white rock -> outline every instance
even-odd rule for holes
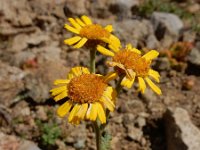
[[[193,48],[188,56],[188,61],[193,64],[199,66],[200,66],[200,50],[196,48]]]
[[[26,141],[22,141],[18,150],[41,150],[36,144],[30,141],[24,140]]]
[[[200,148],[200,131],[192,122],[188,113],[185,109],[179,108],[175,108],[177,109],[168,109],[168,110],[165,116],[166,123],[165,128],[166,126],[167,144],[168,150],[199,150]]]
[[[182,28],[183,28],[183,23],[179,17],[171,13],[155,12],[152,14],[151,21],[153,23],[154,29],[155,31],[159,29],[160,27],[160,30],[166,30],[170,33],[169,34],[177,36]]]

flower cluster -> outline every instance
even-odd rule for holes
[[[79,124],[81,120],[89,120],[94,121],[99,120],[101,124],[106,123],[106,110],[114,111],[117,93],[115,88],[109,86],[109,81],[113,80],[120,76],[120,85],[130,89],[136,80],[138,83],[138,91],[145,92],[146,86],[146,82],[154,92],[159,95],[161,94],[161,90],[152,80],[152,79],[156,82],[160,81],[160,77],[159,73],[151,68],[151,64],[152,60],[156,58],[159,54],[156,50],[152,50],[147,53],[142,55],[140,50],[133,48],[131,44],[127,44],[126,47],[122,48],[120,41],[117,37],[112,34],[113,29],[112,25],[108,25],[105,27],[100,26],[102,25],[92,23],[91,19],[85,15],[80,18],[70,18],[68,19],[72,26],[65,24],[65,28],[71,32],[77,34],[73,37],[65,40],[64,43],[71,46],[71,45],[75,48],[80,48],[84,46],[90,49],[94,49],[98,51],[102,54],[110,57],[110,60],[106,62],[108,66],[113,67],[113,71],[104,76],[99,74],[95,74],[84,67],[76,67],[72,68],[68,75],[66,79],[55,80],[54,85],[61,85],[55,88],[50,91],[56,102],[65,98],[65,102],[57,109],[57,114],[61,117],[65,117],[69,112],[68,121],[73,124]]]

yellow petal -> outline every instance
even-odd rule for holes
[[[83,38],[74,46],[72,47],[76,48],[80,48],[86,43],[88,39],[87,38]]]
[[[96,103],[93,103],[91,107],[89,119],[92,121],[95,121],[97,117],[97,107]]]
[[[108,32],[112,32],[113,30],[113,29],[112,25],[107,25],[104,29],[108,31]]]
[[[111,67],[114,67],[118,65],[118,63],[111,61],[107,61],[106,64]]]
[[[100,38],[100,40],[106,43],[111,43],[109,39],[110,38],[105,37],[101,37],[103,38]]]
[[[70,18],[68,19],[71,24],[72,24],[79,32],[82,27],[73,19],[73,18]]]
[[[69,72],[67,76],[67,79],[70,80],[74,78],[75,77],[77,76],[73,73],[71,72]]]
[[[124,66],[124,65],[121,64],[116,62],[111,61],[107,61],[106,64],[112,67],[119,67],[121,69],[126,70]]]
[[[64,40],[64,43],[68,45],[72,45],[76,43],[81,40],[81,37],[80,36],[77,36]]]
[[[67,90],[67,87],[65,86],[60,86],[62,87],[58,87],[50,90],[52,96],[58,95],[60,93]]]
[[[134,49],[130,43],[126,45],[126,49],[127,49],[134,52],[138,54],[141,54],[141,51],[135,48]]]
[[[105,76],[103,78],[105,82],[108,82],[117,78],[118,76],[119,75],[115,72],[111,72],[109,73]]]
[[[98,45],[97,48],[98,51],[104,55],[109,56],[114,56],[114,53],[100,45]]]
[[[114,111],[114,107],[115,107],[114,103],[106,96],[102,96],[100,100],[101,101],[102,101],[106,108],[107,108],[111,111]]]
[[[84,15],[84,16],[81,17],[81,18],[84,22],[86,25],[91,25],[92,23],[91,19],[88,17]]]
[[[128,88],[131,88],[134,82],[135,78],[135,76],[133,79],[129,79],[129,78],[125,76],[122,80],[121,82],[121,86],[124,86]]]
[[[152,89],[153,91],[159,95],[163,94],[162,93],[159,87],[154,84],[147,76],[145,79],[148,84]]]
[[[135,73],[132,69],[125,69],[126,74],[129,79],[134,79],[136,74]]]
[[[67,24],[66,23],[64,27],[68,30],[76,34],[79,34],[79,31],[76,29],[72,27]]]
[[[115,91],[116,92],[114,88],[110,86],[108,86],[105,91],[104,90],[103,96],[107,97],[113,101],[112,99],[116,97],[112,97],[115,95],[113,95]]]
[[[86,113],[88,108],[88,104],[86,103],[84,104],[82,104],[81,107],[77,113],[76,116],[81,119],[84,119]]]
[[[115,36],[111,34],[109,38],[111,41],[111,45],[113,45],[118,48],[122,47],[121,46],[120,40]]]
[[[82,69],[84,68],[80,67],[73,67],[71,70],[71,71],[74,75],[79,76],[83,74]]]
[[[67,91],[64,91],[53,98],[55,99],[53,100],[58,101],[68,96],[68,95]]]
[[[70,81],[66,79],[58,79],[54,81],[54,85],[63,84],[68,84]]]
[[[90,74],[89,70],[87,68],[83,67],[73,67],[69,73],[68,74],[67,79],[71,80],[73,78],[77,76],[79,76],[83,74]]]
[[[81,19],[77,18],[75,19],[78,24],[83,27],[86,25],[84,23]]]
[[[82,106],[78,104],[76,104],[73,108],[69,115],[68,120],[70,123],[80,108]]]
[[[90,70],[89,72],[88,68],[84,67],[81,67],[82,74],[90,74]]]
[[[109,44],[109,46],[108,47],[113,51],[116,53],[120,51],[119,47],[114,46],[116,45]]]
[[[89,119],[90,117],[91,112],[92,104],[89,104],[89,105],[86,115],[86,119]]]
[[[150,61],[158,56],[159,54],[156,50],[152,50],[150,51],[144,55],[142,57],[146,59],[148,61]]]
[[[138,54],[141,54],[141,51],[135,48],[133,48],[129,50],[132,51]]]
[[[74,116],[72,120],[69,122],[74,125],[79,125],[80,123],[80,119],[76,116]]]
[[[68,101],[66,102],[60,106],[57,110],[57,113],[59,117],[63,117],[68,113],[72,106],[72,101]]]
[[[100,103],[96,103],[97,108],[97,112],[98,116],[99,119],[102,124],[106,123],[106,117],[105,112],[101,104]]]
[[[130,49],[128,50],[132,49],[132,45],[130,43],[126,45],[126,49]]]
[[[152,69],[150,69],[148,73],[148,75],[152,77],[154,79],[155,79],[156,82],[160,82],[160,78],[159,80],[160,76],[159,73],[156,71]]]
[[[138,77],[139,85],[139,92],[140,90],[143,94],[145,92],[146,86],[146,85],[143,78],[142,77]]]

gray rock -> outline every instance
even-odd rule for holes
[[[166,126],[167,144],[168,150],[179,150],[177,149],[186,150],[199,150],[200,146],[200,130],[193,124],[187,111],[184,109],[178,107],[178,108],[173,109],[171,108],[168,109],[165,115]]]
[[[45,43],[46,42],[47,44],[50,39],[50,37],[49,36],[44,34],[45,33],[37,32],[29,36],[29,39],[27,41],[28,44],[36,46],[42,44],[40,43]]]
[[[128,8],[130,9],[130,8],[134,6],[139,5],[140,1],[139,3],[139,0],[110,0],[109,3],[114,4],[120,4],[118,5],[122,4]]]
[[[160,44],[158,40],[157,39],[154,34],[151,34],[147,37],[146,42],[146,47],[150,49],[157,49],[158,48]]]
[[[22,140],[14,135],[8,135],[1,132],[0,133],[0,150],[12,150],[10,149],[15,150],[41,150],[36,144],[30,141],[26,140]]]
[[[128,128],[128,133],[127,134],[128,138],[131,138],[129,139],[134,140],[140,142],[141,138],[142,138],[143,134],[142,130],[133,126],[129,125]]]
[[[11,49],[9,50],[13,52],[18,52],[23,50],[27,48],[28,46],[27,41],[29,38],[29,36],[25,34],[18,34],[20,35],[16,35],[14,38]]]
[[[117,15],[118,19],[122,19],[124,18],[131,17],[131,8],[134,6],[139,5],[139,0],[110,0],[109,2],[108,0],[109,9],[113,14]]]
[[[118,116],[114,116],[112,119],[113,122],[117,124],[121,124],[123,120],[123,116],[121,115],[116,115]]]
[[[192,64],[196,65],[200,67],[200,50],[196,48],[195,49],[194,47],[188,56],[188,61]]]
[[[152,14],[151,21],[152,22],[155,32],[158,32],[159,35],[156,35],[161,37],[157,39],[163,38],[162,37],[162,34],[164,33],[161,33],[166,31],[170,34],[176,36],[178,36],[180,31],[183,27],[183,23],[179,17],[171,13],[155,12]]]
[[[38,118],[43,121],[46,121],[48,119],[47,112],[46,114],[45,110],[43,106],[36,106],[36,114],[37,118]]]
[[[122,120],[123,125],[124,125],[126,128],[128,124],[129,125],[131,122],[133,124],[135,120],[135,115],[134,115],[131,113],[126,113],[128,114],[124,114]]]
[[[165,57],[160,57],[162,58],[157,58],[157,62],[156,63],[155,68],[157,68],[157,70],[164,71],[170,70],[170,64],[169,59]]]
[[[140,128],[144,127],[146,125],[146,121],[145,118],[141,117],[138,117],[135,121]]]
[[[146,89],[144,94],[142,94],[142,99],[146,102],[144,103],[148,103],[148,104],[153,102],[154,100],[154,103],[157,99],[157,95],[151,90],[153,89],[148,88]]]
[[[26,141],[22,141],[20,145],[18,150],[41,150],[36,144],[30,141],[24,140]]]
[[[144,39],[152,34],[154,34],[153,28],[148,20],[141,20],[143,21],[137,20],[127,19],[120,22],[119,22],[113,25],[117,32],[117,36],[119,37],[121,41],[125,43],[129,43],[133,44],[136,48],[139,43],[144,41]]]
[[[21,0],[19,4],[19,2],[13,2],[12,0],[9,0],[5,1],[1,1],[0,9],[0,13],[1,11],[3,15],[2,20],[4,19],[11,22],[14,26],[28,26],[32,25],[32,20],[34,17],[34,12],[32,12],[30,6],[27,4],[26,0]]]
[[[14,135],[9,135],[5,134],[2,132],[0,132],[0,140],[1,138],[0,143],[0,150],[14,150],[18,149],[20,144],[20,140]]]
[[[138,112],[145,112],[145,108],[143,102],[141,100],[133,98],[127,99],[127,95],[123,95],[125,96],[121,96],[120,98],[126,100],[126,102],[124,103],[122,103],[121,102],[120,107],[119,111],[123,113],[132,114],[135,116],[139,115],[138,114]]]
[[[34,52],[30,51],[22,51],[22,52],[14,54],[13,59],[12,61],[11,59],[11,63],[12,65],[20,68],[24,66],[22,65],[25,65],[26,64],[28,60],[35,60],[36,58],[36,54],[35,56]]]
[[[72,14],[82,15],[83,14],[87,14],[86,4],[88,4],[86,0],[81,0],[77,1],[71,0],[66,0],[65,7],[64,5],[65,9],[65,10],[69,10],[67,11],[65,11],[65,15],[68,16]]]
[[[177,41],[179,36],[179,34],[181,30],[183,27],[183,23],[179,17],[173,14],[169,13],[158,12],[154,12],[152,15],[151,20],[152,23],[154,28],[154,32],[157,38],[161,43],[159,44],[163,47],[161,48],[168,48],[172,43]]]
[[[27,74],[18,68],[5,64],[0,61],[0,95],[0,104],[2,104],[6,106],[9,106],[11,104],[18,94],[24,90],[24,87],[23,80],[26,75]]]
[[[77,149],[81,149],[85,147],[85,140],[83,139],[79,139],[74,145],[75,148]]]
[[[65,79],[67,74],[67,72],[69,69],[70,68],[66,68],[61,61],[47,61],[42,63],[41,63],[37,69],[31,72],[26,76],[24,81],[25,83],[25,87],[28,91],[28,96],[32,98],[36,103],[39,103],[44,102],[50,97],[49,92],[50,89],[53,88],[53,81],[57,79]]]

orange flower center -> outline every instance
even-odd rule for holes
[[[102,96],[105,89],[107,85],[102,78],[96,75],[92,74],[83,74],[83,75],[73,78],[68,85],[68,94],[70,99],[75,102],[80,103],[90,103],[94,102],[99,101],[99,100]]]
[[[106,30],[101,26],[97,24],[93,24],[91,25],[87,25],[83,27],[80,31],[80,35],[83,37],[86,37],[87,39],[94,40],[98,40],[102,38],[103,37],[109,38],[108,37],[110,36],[110,32],[109,32]]]
[[[143,77],[149,74],[148,73],[148,72],[150,68],[150,61],[146,61],[145,59],[141,57],[141,55],[132,51],[125,49],[123,50],[122,50],[115,54],[114,58],[113,56],[113,61],[121,64],[127,69],[133,69],[133,71],[137,74],[135,75]],[[124,71],[118,68],[115,69],[120,73],[124,72]]]

